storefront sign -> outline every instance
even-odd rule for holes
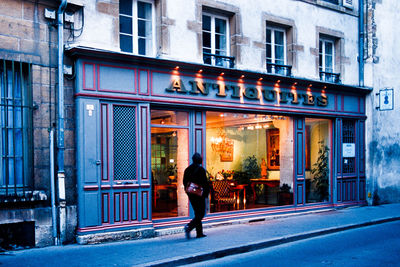
[[[387,89],[380,90],[379,95],[379,110],[383,111],[386,110],[393,110],[393,89],[385,88]]]
[[[343,143],[343,157],[344,157],[348,158],[355,157],[355,144],[353,143]]]
[[[296,105],[300,104],[308,106],[315,106],[326,107],[328,104],[328,96],[323,94],[317,95],[310,93],[299,93],[291,91],[287,91],[280,89],[279,90],[262,88],[261,86],[254,87],[242,85],[242,86],[226,84],[227,83],[214,83],[193,81],[189,81],[186,86],[181,79],[174,79],[170,86],[166,88],[166,92],[183,94],[187,94],[204,96],[208,96],[211,92],[215,92],[215,95],[222,98],[227,97],[235,99],[241,99],[242,97],[248,100],[258,100],[262,98],[264,101],[272,103],[286,104],[290,103]]]

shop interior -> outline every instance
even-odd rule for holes
[[[206,169],[211,191],[208,201],[208,213],[289,205],[293,204],[293,119],[289,116],[209,111],[206,114],[206,153],[203,165]],[[188,216],[189,210],[189,203],[182,184],[184,170],[190,163],[189,152],[189,112],[158,110],[152,110],[151,115],[152,172],[153,218]],[[327,119],[306,118],[306,199],[309,204],[329,200],[329,160],[331,124]],[[325,182],[322,190],[320,184]],[[322,153],[327,156],[322,157]],[[320,169],[316,170],[319,165]]]

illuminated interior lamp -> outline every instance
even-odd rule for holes
[[[161,124],[165,124],[165,120],[163,118],[161,121]]]
[[[269,128],[269,124],[264,124],[263,127],[265,129]]]
[[[221,72],[220,75],[223,76],[224,74],[224,72]]]
[[[219,116],[222,118],[225,116],[222,112]]]
[[[261,77],[257,80],[262,81],[264,79]]]
[[[179,70],[179,68],[181,67],[177,66],[176,65],[175,70]]]
[[[255,129],[261,129],[263,127],[261,125],[257,125],[256,124]]]
[[[203,71],[203,69],[201,69],[197,72],[202,73]]]
[[[248,126],[247,129],[250,130],[254,130],[254,126]]]
[[[241,79],[245,77],[245,75],[241,75],[240,77]]]

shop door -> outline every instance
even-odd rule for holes
[[[294,171],[295,183],[295,205],[305,205],[305,166],[306,162],[305,161],[306,155],[305,142],[306,141],[305,134],[306,136],[305,129],[305,122],[304,118],[294,118],[294,149],[295,147],[294,154],[294,167],[295,173]]]
[[[101,224],[127,224],[135,222],[150,220],[150,213],[149,209],[150,197],[150,181],[148,173],[148,159],[149,153],[147,137],[148,131],[148,114],[149,110],[147,105],[125,105],[113,103],[100,103],[101,131],[101,172],[101,194],[100,198],[101,214]]]

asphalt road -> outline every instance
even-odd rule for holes
[[[360,267],[375,266],[400,266],[400,221],[387,223],[340,232],[332,234],[281,245],[252,252],[225,257],[218,259],[190,265],[191,266],[277,266],[308,266],[355,266]]]

